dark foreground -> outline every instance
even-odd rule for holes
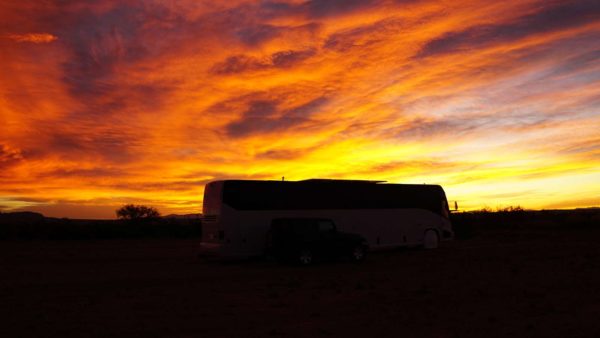
[[[242,262],[223,264],[196,258],[197,240],[146,239],[142,240],[69,241],[0,241],[0,337],[76,336],[80,337],[135,336],[200,337],[228,336],[233,337],[302,337],[327,336],[403,337],[600,337],[600,231],[595,229],[559,230],[490,230],[471,239],[451,242],[436,251],[410,250],[372,254],[363,264],[341,263],[302,268],[279,265],[269,261]]]

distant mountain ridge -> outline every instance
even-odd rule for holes
[[[42,221],[45,219],[70,219],[66,217],[47,217],[42,214],[37,212],[25,211],[20,211],[18,212],[0,212],[0,221],[24,221],[28,222],[37,221]],[[202,213],[194,213],[192,214],[172,214],[161,216],[161,218],[166,219],[202,219]],[[104,219],[101,221],[110,221],[111,219],[106,220]],[[87,220],[95,220],[93,219],[84,219]]]
[[[200,219],[202,218],[202,214],[200,213],[196,213],[192,214],[182,214],[184,215],[176,214],[171,214],[163,216],[160,217],[165,218],[186,219]]]
[[[0,221],[10,222],[13,221],[17,221],[36,222],[43,221],[46,217],[41,213],[26,211],[22,212],[18,212],[0,213]]]
[[[116,219],[77,219],[45,217],[40,213],[32,212],[12,212],[8,213],[0,213],[0,239],[27,239],[56,240],[70,239],[75,240],[104,239],[160,238],[201,238],[201,219],[199,214],[177,215],[170,215],[158,218],[139,221]]]

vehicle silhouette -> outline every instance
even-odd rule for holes
[[[309,218],[279,218],[273,220],[267,236],[267,254],[283,261],[304,265],[309,265],[318,260],[348,258],[356,262],[362,261],[366,257],[368,246],[365,238],[360,235],[338,231],[336,225],[331,219]]]

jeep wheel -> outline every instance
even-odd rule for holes
[[[352,250],[351,257],[353,261],[358,262],[359,262],[365,259],[366,255],[366,250],[364,246],[362,245],[356,245]]]
[[[312,264],[313,259],[313,255],[311,250],[307,249],[301,249],[298,256],[298,262],[302,265],[308,265]]]

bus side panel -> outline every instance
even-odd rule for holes
[[[342,231],[358,233],[366,238],[370,247],[375,249],[380,248],[418,245],[422,243],[425,230],[429,228],[437,228],[440,221],[440,217],[432,212],[421,209],[380,209],[372,210],[359,210],[341,211],[334,219]]]
[[[437,229],[441,236],[442,231],[441,226],[445,221],[438,215],[424,209],[389,209],[335,210],[277,210],[241,211],[233,209],[227,205],[223,205],[218,227],[224,234],[220,250],[222,256],[255,256],[264,254],[265,250],[267,233],[273,218],[292,218],[297,217],[320,218],[328,218],[333,220],[341,231],[356,233],[365,237],[371,249],[419,245],[423,243],[424,234],[427,229]]]

